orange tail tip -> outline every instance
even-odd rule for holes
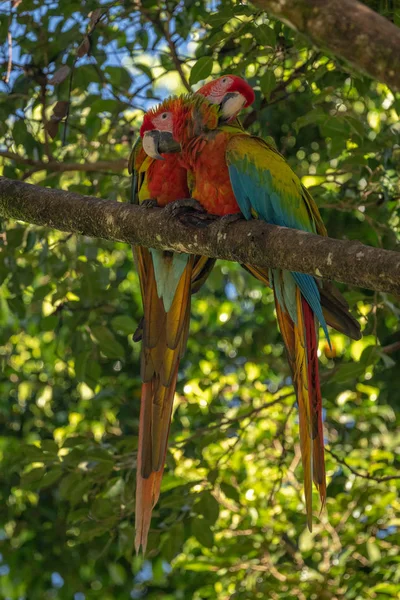
[[[138,555],[141,547],[144,555],[146,553],[147,543],[153,509],[157,502],[159,497],[162,477],[163,475],[163,468],[158,472],[154,472],[147,479],[141,478],[140,469],[137,470],[136,487],[135,527],[135,548]]]
[[[159,385],[154,387],[154,380],[142,385],[139,432],[136,484],[135,529],[135,549],[137,554],[142,546],[143,555],[146,551],[148,535],[151,521],[152,511],[159,498],[161,483],[163,475],[167,448],[174,394],[175,390],[178,364],[176,368],[169,389]],[[165,412],[160,415],[156,410],[157,418],[153,418],[154,403],[162,398],[164,400]],[[155,428],[159,433],[159,444],[153,445],[152,432]]]

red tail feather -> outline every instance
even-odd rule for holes
[[[312,310],[304,298],[302,298],[302,305],[306,340],[308,375],[308,389],[310,406],[311,424],[311,433],[313,441],[313,476],[314,482],[318,489],[320,494],[322,505],[324,505],[326,500],[326,486],[324,452],[323,424],[322,417],[322,400],[320,386],[318,359],[318,342],[314,315]]]

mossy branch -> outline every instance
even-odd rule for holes
[[[327,49],[334,54],[345,59],[357,69],[380,81],[385,83],[394,90],[400,90],[400,29],[388,20],[356,0],[253,0],[254,6],[273,14],[293,28],[309,37],[316,46]]]
[[[322,237],[297,230],[278,227],[261,222],[240,220],[233,222],[223,218],[209,218],[200,226],[190,218],[190,208],[183,219],[168,209],[145,208],[54,189],[44,188],[0,177],[0,216],[77,234],[157,248],[198,254],[260,266],[285,269],[302,272],[378,291],[400,294],[400,253],[366,246],[357,241],[348,241]]]

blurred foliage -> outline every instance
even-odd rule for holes
[[[399,408],[400,308],[396,298],[366,290],[341,288],[362,325],[364,338],[354,343],[333,332],[333,351],[320,341],[322,388],[326,416],[328,494],[327,511],[315,512],[313,534],[306,529],[295,400],[274,312],[272,295],[236,265],[219,263],[203,290],[193,298],[191,336],[181,369],[161,500],[154,513],[147,559],[132,555],[135,469],[140,390],[138,346],[131,339],[141,315],[139,286],[129,247],[14,223],[4,223],[0,239],[0,598],[13,600],[226,599],[391,599],[400,597],[399,538],[399,435],[395,416]],[[256,102],[243,119],[250,131],[271,137],[317,200],[331,236],[396,249],[399,241],[400,98],[381,84],[365,78],[335,58],[309,46],[304,38],[245,3],[141,0],[120,2],[17,0],[0,5],[0,59],[3,81],[0,85],[0,174],[38,184],[127,202],[130,182],[126,171],[116,172],[112,161],[127,157],[144,110],[170,93],[181,93],[207,76],[232,72],[247,77],[256,90]],[[94,163],[109,160],[110,168],[79,170],[67,163]],[[392,2],[369,3],[397,22]],[[64,173],[50,168],[55,161],[64,165]]]

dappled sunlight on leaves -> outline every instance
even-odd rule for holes
[[[161,498],[154,511],[146,558],[134,556],[134,500],[140,392],[139,346],[132,338],[142,315],[140,287],[129,247],[12,222],[0,231],[0,584],[4,598],[37,600],[152,599],[336,599],[397,598],[400,588],[398,557],[399,499],[398,423],[400,374],[399,303],[395,297],[339,285],[362,327],[364,339],[353,343],[337,332],[331,335],[332,349],[321,338],[319,346],[327,455],[328,503],[321,513],[315,491],[313,533],[306,529],[297,409],[282,340],[277,331],[273,295],[239,266],[220,261],[192,304],[191,336],[181,364]],[[399,149],[400,97],[315,48],[285,25],[245,4],[176,2],[161,4],[146,0],[138,4],[107,2],[41,2],[25,0],[0,6],[0,43],[11,26],[14,51],[9,83],[0,83],[0,175],[37,184],[125,202],[130,198],[130,180],[124,167],[144,111],[171,93],[184,93],[190,82],[196,89],[206,76],[233,73],[249,78],[257,99],[242,119],[247,129],[273,142],[315,197],[331,236],[398,250],[400,226]],[[8,46],[0,46],[3,66],[8,64]]]

